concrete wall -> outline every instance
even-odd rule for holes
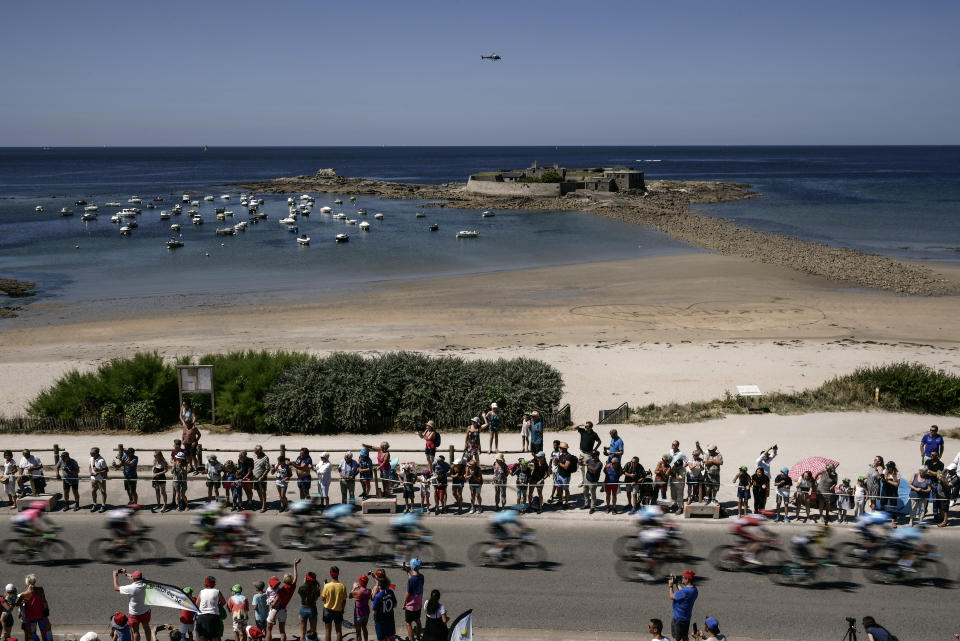
[[[472,176],[468,181],[466,189],[469,192],[498,196],[556,197],[561,196],[561,183],[542,183],[494,182],[475,180]]]

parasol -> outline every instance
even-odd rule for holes
[[[831,459],[817,456],[804,459],[796,463],[790,468],[789,477],[795,482],[799,481],[805,471],[810,471],[815,478],[817,474],[825,469],[828,464],[832,464],[835,469],[839,465],[838,461]]]

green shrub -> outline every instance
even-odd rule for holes
[[[124,412],[128,425],[136,431],[145,432],[154,430],[160,427],[160,422],[156,414],[153,403],[146,401],[134,401],[124,406]]]

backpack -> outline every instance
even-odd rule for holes
[[[434,432],[434,442],[435,448],[439,448],[441,444],[441,436],[439,432],[435,431]]]
[[[578,467],[578,461],[577,457],[573,456],[574,455],[567,454],[567,459],[571,464],[567,471],[570,475],[577,471]]]

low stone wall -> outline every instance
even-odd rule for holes
[[[471,177],[467,182],[466,191],[485,195],[498,196],[543,197],[557,197],[561,195],[561,183],[537,183],[503,182],[476,180]]]

